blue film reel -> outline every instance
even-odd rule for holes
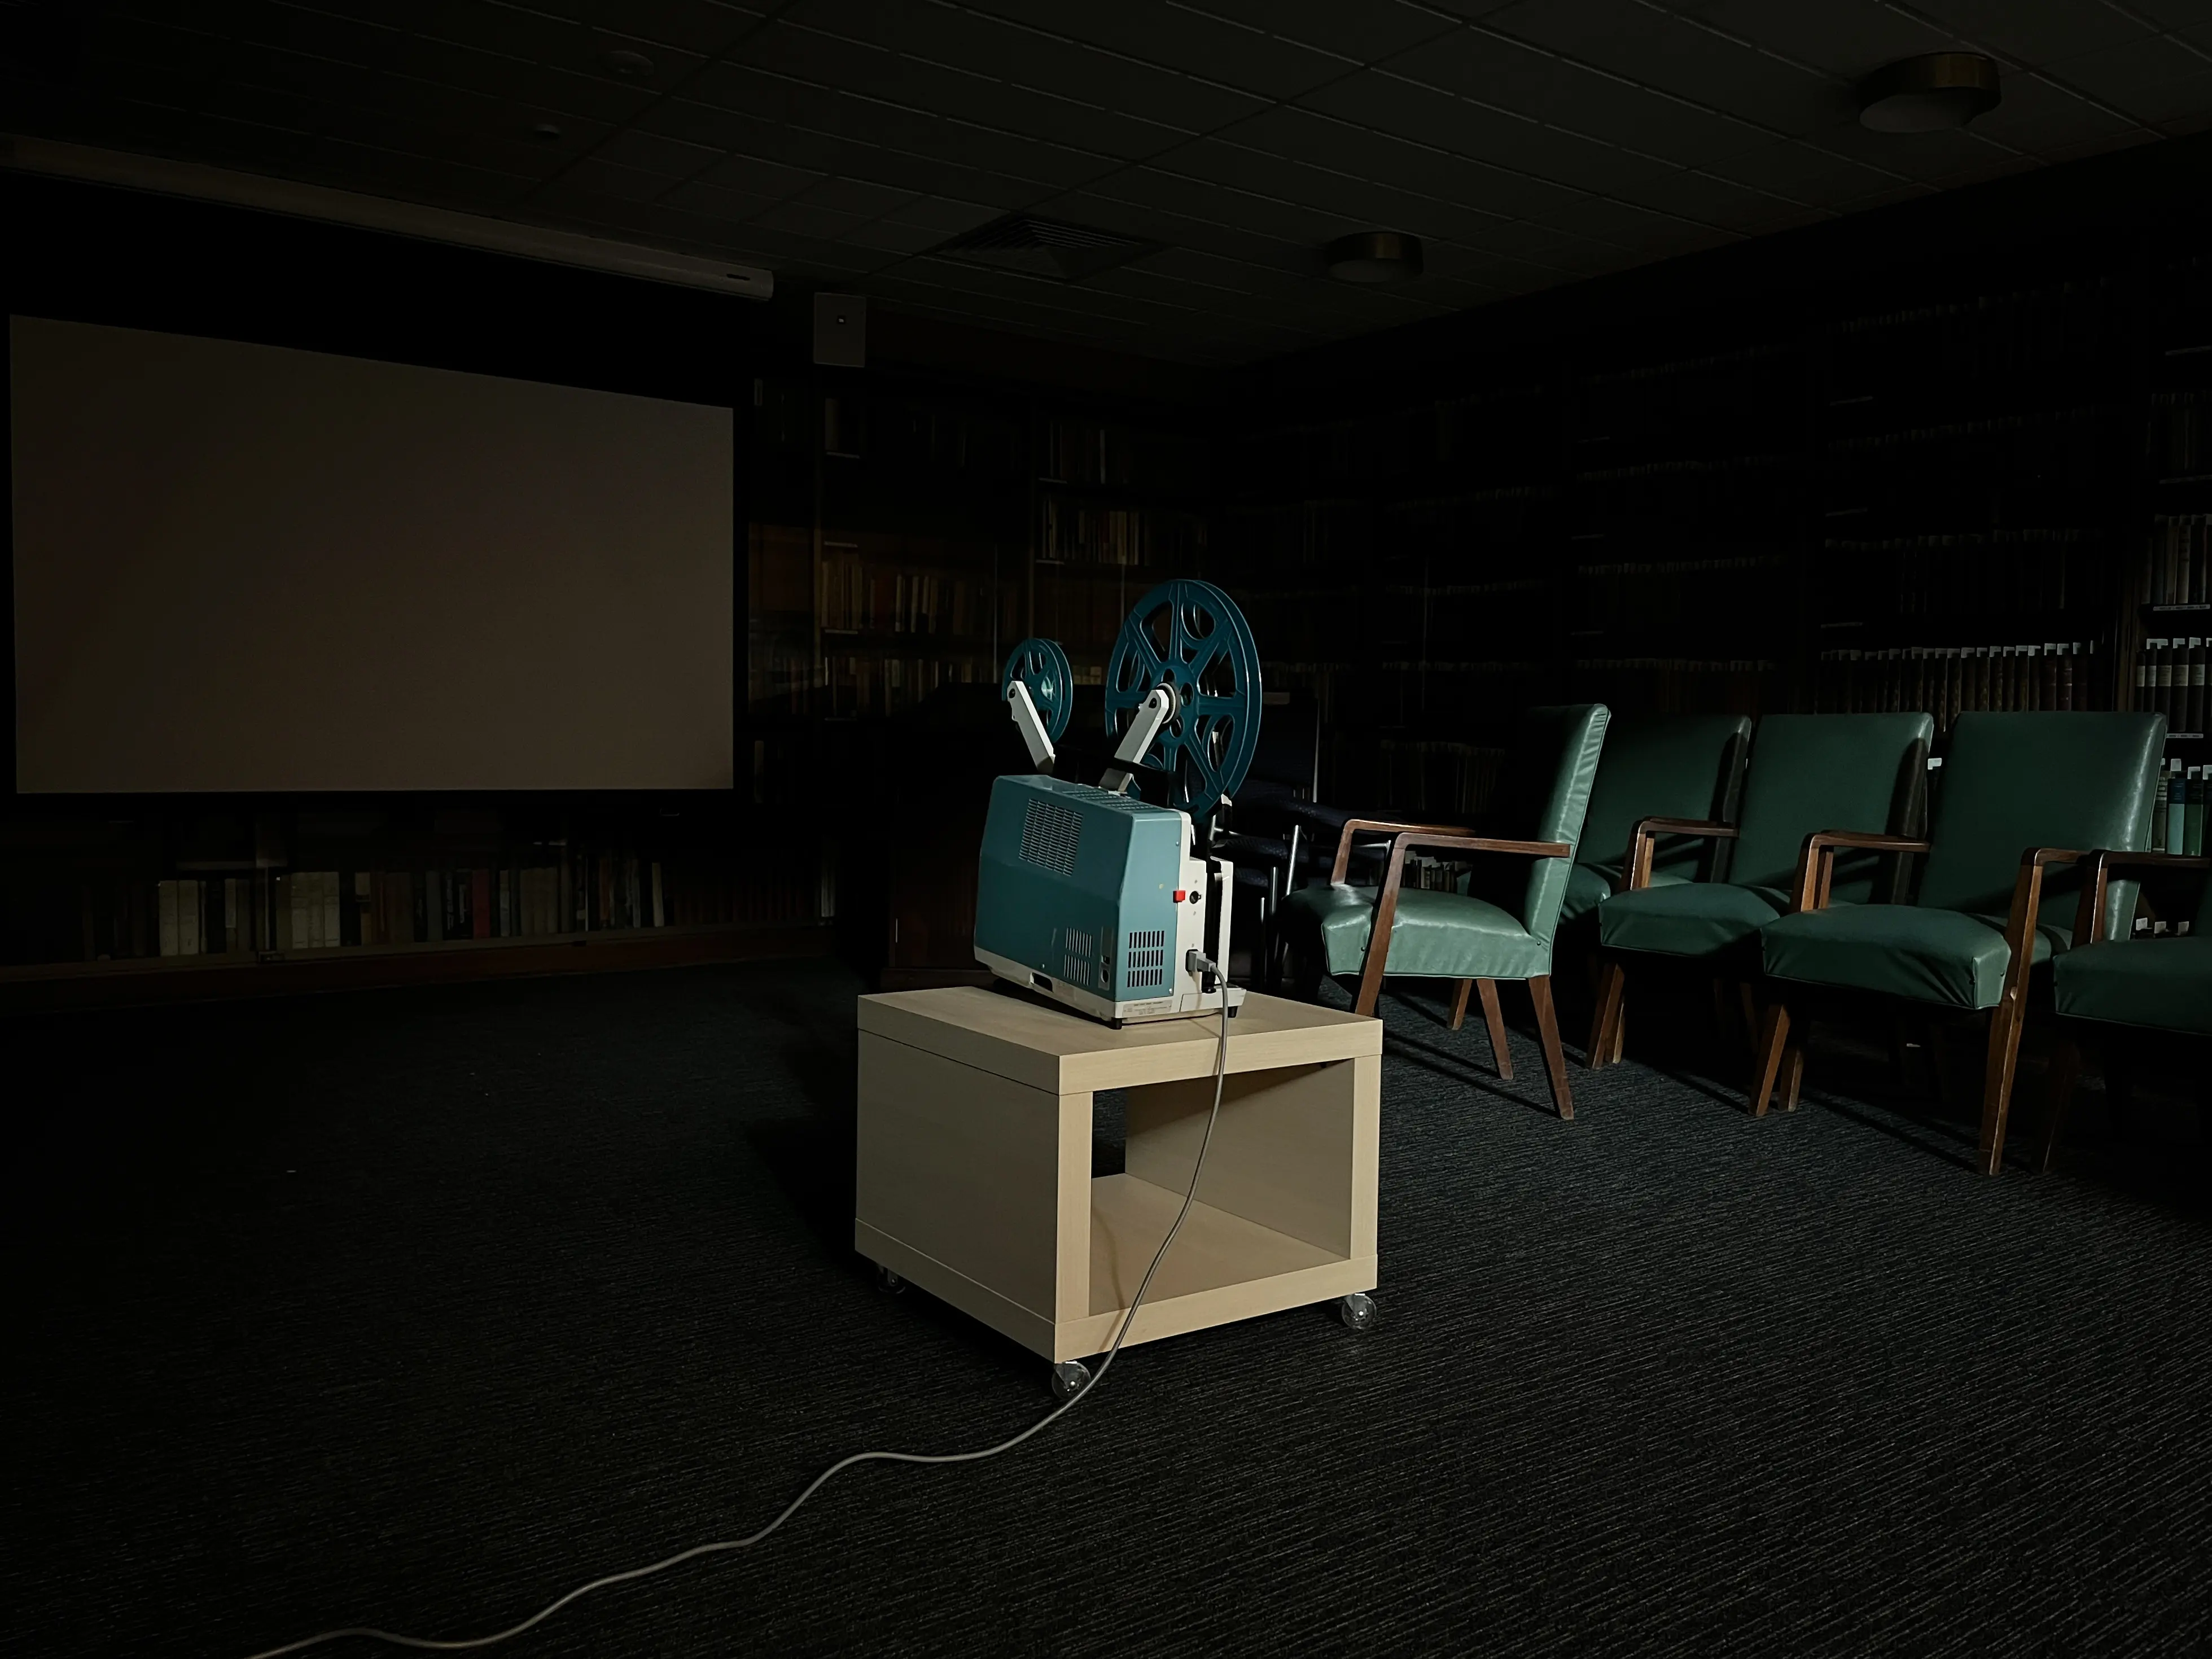
[[[1000,688],[1002,702],[1018,679],[1025,685],[1048,738],[1057,745],[1073,716],[1073,689],[1072,670],[1066,653],[1054,640],[1032,636],[1015,647],[1006,665]]]
[[[1261,665],[1252,632],[1241,611],[1223,590],[1200,580],[1171,580],[1155,587],[1139,600],[1124,621],[1109,659],[1105,684],[1105,721],[1109,736],[1117,737],[1154,687],[1165,683],[1174,690],[1179,705],[1141,759],[1144,769],[1167,775],[1167,803],[1200,818],[1241,787],[1257,750],[1262,705]]]

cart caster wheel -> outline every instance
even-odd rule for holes
[[[900,1295],[907,1289],[907,1281],[890,1268],[878,1264],[875,1269],[876,1287],[885,1295]]]
[[[1088,1369],[1079,1361],[1057,1362],[1052,1368],[1049,1379],[1052,1391],[1055,1397],[1064,1402],[1072,1400],[1086,1388],[1092,1379]]]
[[[1338,1304],[1339,1318],[1346,1328],[1356,1332],[1371,1329],[1378,1322],[1379,1314],[1375,1304],[1367,1294],[1354,1292],[1343,1297]]]

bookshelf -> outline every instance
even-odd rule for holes
[[[756,801],[798,809],[827,841],[846,951],[892,987],[973,977],[974,869],[991,776],[1023,763],[995,692],[1005,659],[1017,641],[1042,632],[1068,650],[1079,686],[1099,686],[1121,619],[1148,586],[1203,566],[1208,528],[1206,427],[1188,411],[896,365],[857,374],[816,369],[765,377],[755,384],[747,683]]]
[[[1727,313],[1685,307],[1656,320],[1493,343],[1389,380],[1343,380],[1296,397],[1279,387],[1220,450],[1220,577],[1254,613],[1271,684],[1310,684],[1325,710],[1324,793],[1403,810],[1480,811],[1503,717],[1532,701],[1601,699],[1624,713],[1928,708],[1943,729],[1963,709],[2144,708],[2163,671],[2193,696],[2194,653],[2212,635],[2195,561],[2212,508],[2212,261],[2201,255],[2154,262],[2138,245],[2105,240],[1792,290]],[[2203,764],[2201,744],[2180,701],[2173,752]]]
[[[97,818],[77,809],[15,812],[0,823],[0,1009],[271,992],[806,951],[818,927],[818,872],[780,860],[729,803],[533,800],[469,806],[366,798],[348,802],[210,808],[204,802],[120,802]]]

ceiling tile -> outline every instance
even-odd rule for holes
[[[666,194],[674,181],[662,174],[625,167],[598,156],[586,158],[561,175],[559,182],[564,188],[628,202],[649,202]]]
[[[1485,20],[1484,26],[1632,82],[1783,131],[1796,131],[1815,123],[1845,95],[1831,76],[1808,67],[1799,67],[1639,0],[1517,0]]]
[[[1740,147],[1758,131],[1741,120],[1701,110],[1501,35],[1470,32],[1449,36],[1389,65],[1395,73],[1503,110],[1529,116],[1561,130],[1680,165],[1693,165]]]
[[[1356,62],[1162,0],[1117,0],[1105,6],[1085,0],[970,0],[976,9],[1022,24],[1273,99],[1291,98],[1346,71]]]
[[[1423,5],[1407,4],[1402,0],[1361,0],[1356,7],[1334,0],[1185,0],[1186,8],[1246,27],[1309,46],[1353,62],[1371,63],[1397,53],[1460,26],[1461,21]]]
[[[2039,65],[2051,59],[2126,43],[2142,38],[2148,30],[2118,5],[2082,4],[2079,0],[1916,0],[1915,9],[1954,33],[1957,40],[2028,64]]]
[[[692,178],[720,160],[722,153],[718,148],[690,143],[632,127],[612,136],[593,153],[599,158],[611,162],[656,173],[672,180]]]
[[[1900,183],[1894,174],[1792,137],[1763,140],[1707,164],[1706,170],[1717,176],[1790,199],[1814,204],[1832,206]]]
[[[2007,76],[1999,106],[1978,118],[1969,131],[1975,137],[2033,155],[2041,155],[2056,147],[2123,136],[2140,124],[2085,99],[2040,76],[2025,73]]]
[[[710,65],[688,90],[698,99],[768,122],[841,137],[876,147],[1066,187],[1095,176],[1110,163],[1103,156],[808,84],[733,63]]]
[[[1017,18],[997,17],[961,7],[921,5],[908,0],[801,0],[784,14],[791,21],[1030,88],[1122,111],[1133,117],[1185,131],[1203,131],[1264,106],[1264,100],[1253,94],[1025,26]]]
[[[923,195],[915,197],[885,217],[900,224],[937,231],[939,239],[965,232],[1002,216],[1000,210],[982,204]]]
[[[947,67],[882,46],[856,42],[835,34],[777,21],[747,40],[736,61],[806,83],[1030,137],[1043,138],[1088,154],[1133,158],[1149,155],[1183,136],[1182,130],[1140,118],[1100,105],[1030,89],[994,76]]]
[[[1535,118],[1481,106],[1437,86],[1422,84],[1398,74],[1369,70],[1302,100],[1306,106],[1369,128],[1475,160],[1497,170],[1497,180],[1474,204],[1519,216],[1553,203],[1554,186],[1601,191],[1626,180],[1666,170],[1669,163],[1632,153],[1604,141],[1547,126]]]
[[[1820,3],[1804,3],[1800,0],[1667,0],[1671,7],[1735,37],[1753,41],[1780,57],[1853,82],[1896,58],[1941,50],[1954,44],[1948,30],[1917,21],[1908,10],[1877,3],[1857,3],[1856,0],[1825,0]]]
[[[2065,60],[2057,71],[2065,82],[2144,122],[2163,123],[2212,111],[2212,58],[2181,49],[2171,41],[2148,36],[2127,44]]]

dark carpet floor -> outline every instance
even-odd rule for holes
[[[1495,1082],[1480,1026],[1450,1034],[1431,1003],[1393,1004],[1383,1097],[1381,1328],[1357,1336],[1310,1309],[1130,1351],[1081,1411],[1008,1457],[950,1470],[867,1468],[841,1478],[766,1547],[589,1598],[499,1655],[1437,1653],[1622,1655],[2178,1653],[2212,1644],[2212,1244],[2193,1109],[2147,1109],[2115,1148],[2091,1090],[2067,1174],[1970,1175],[1971,1121],[1904,1095],[1848,1043],[1818,1042],[1803,1109],[1758,1122],[1691,1063],[1716,1057],[1692,1012],[1639,1016],[1663,1063],[1575,1074],[1577,1121],[1548,1115],[1534,1044],[1516,1036],[1517,1085]],[[758,1526],[829,1460],[860,1447],[959,1449],[1005,1436],[1049,1407],[1042,1363],[921,1294],[884,1297],[848,1253],[854,981],[832,963],[560,980],[10,1023],[8,1184],[7,1549],[0,1554],[0,1651],[226,1656],[356,1620],[434,1636],[472,1635],[515,1619],[582,1578]]]

